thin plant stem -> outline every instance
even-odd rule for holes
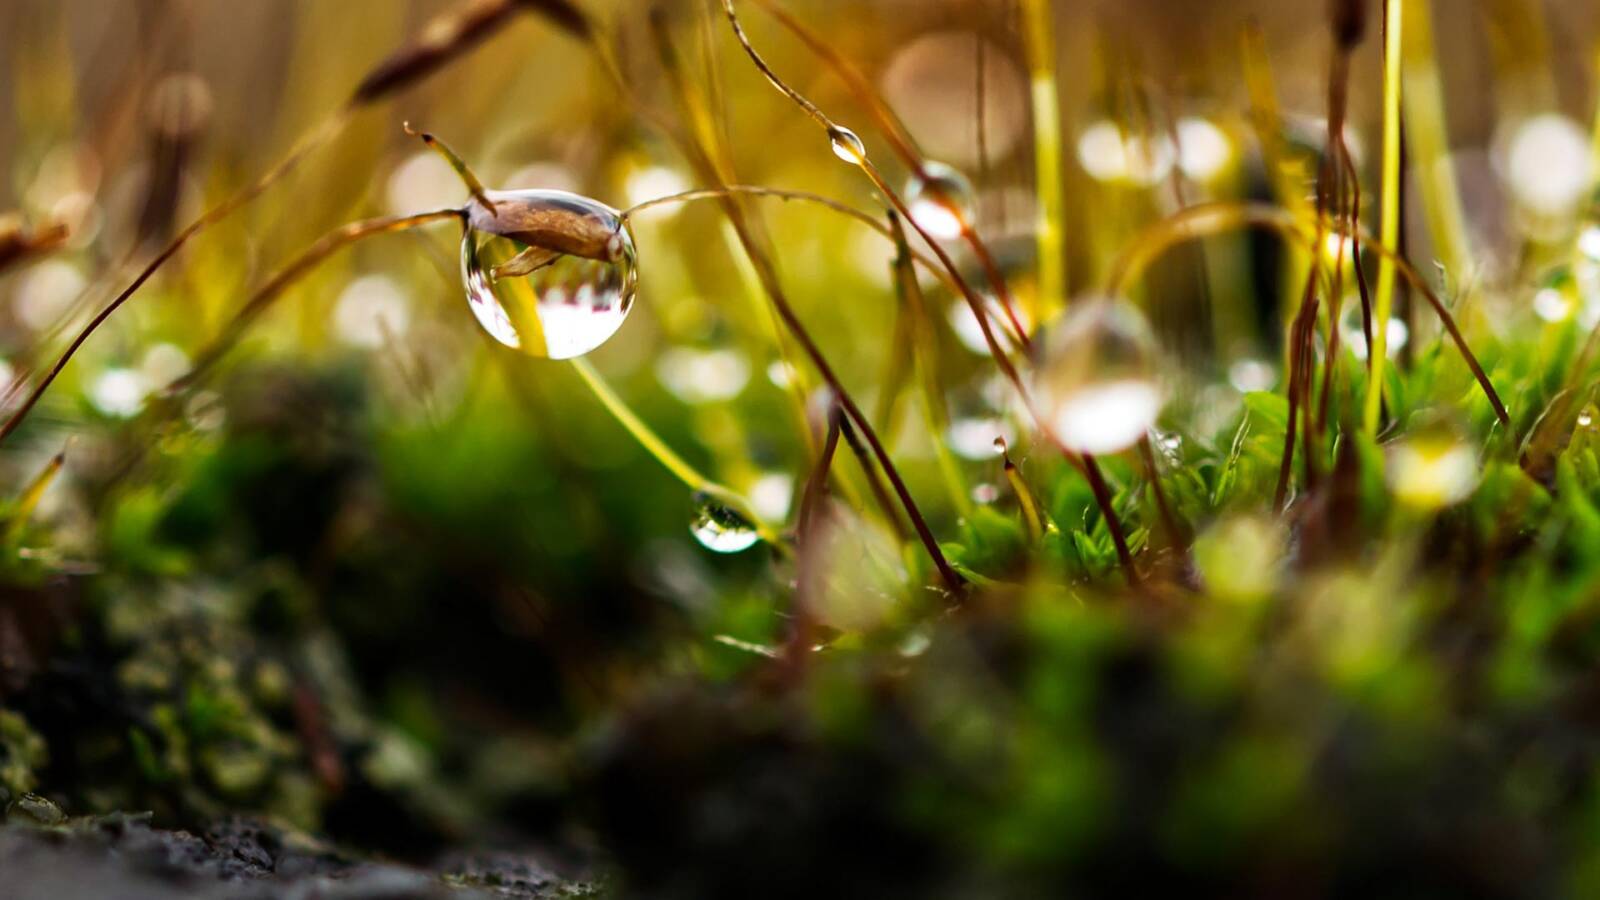
[[[180,232],[154,257],[147,263],[127,286],[83,327],[0,428],[0,443],[17,429],[89,337],[136,293],[162,265],[175,255],[194,236],[249,202],[290,171],[312,151],[330,141],[343,129],[350,117],[348,111],[334,116],[304,138],[275,166],[250,185],[213,207]]]
[[[291,287],[332,254],[367,237],[406,230],[448,219],[461,220],[463,215],[460,210],[448,209],[410,215],[373,218],[346,224],[327,233],[278,271],[255,291],[216,337],[197,353],[191,369],[168,387],[169,392],[185,390],[199,381],[238,341],[253,323]]]
[[[809,475],[802,494],[797,526],[800,544],[796,589],[793,595],[790,630],[785,648],[785,660],[790,677],[795,679],[803,672],[811,651],[815,626],[813,615],[813,598],[818,587],[815,583],[817,520],[819,510],[825,499],[828,477],[839,440],[844,417],[839,407],[835,404],[829,412],[826,436],[816,462]]]
[[[1402,37],[1402,104],[1405,136],[1413,153],[1412,170],[1419,172],[1423,212],[1439,261],[1446,271],[1462,272],[1471,259],[1471,246],[1452,159],[1431,21],[1431,0],[1391,0],[1404,5],[1405,28]]]
[[[891,485],[925,549],[948,589],[958,596],[964,592],[965,580],[949,563],[904,481],[871,424],[844,386],[789,302],[770,258],[760,250],[746,217],[736,205],[725,202],[724,207],[777,314],[832,391],[836,400],[855,423]],[[660,19],[652,16],[658,48],[680,101],[686,101],[690,93]],[[723,186],[725,181],[710,160],[706,147],[696,145],[692,157],[700,162],[703,175],[717,182],[714,186]],[[807,103],[803,105],[823,122],[827,121],[820,111]],[[737,18],[732,13],[731,0],[724,0],[724,6],[737,27]],[[771,78],[775,78],[762,62],[761,69]]]
[[[1138,578],[1121,524],[1112,505],[1109,492],[1093,458],[1088,454],[1073,454],[1054,434],[1047,421],[1033,405],[1023,379],[995,337],[983,302],[967,283],[948,253],[911,214],[904,201],[887,182],[878,168],[858,145],[848,148],[852,162],[863,171],[878,191],[927,243],[956,284],[972,312],[992,357],[1005,376],[1013,385],[1039,427],[1070,461],[1090,479],[1098,504],[1107,520],[1128,580],[1133,584]],[[760,72],[782,93],[793,101],[824,129],[837,146],[838,126],[814,104],[781,80],[749,41],[738,19],[732,0],[722,0],[725,12],[742,47]],[[852,415],[870,439],[876,440],[855,410]]]
[[[1031,538],[1035,543],[1043,537],[1044,526],[1037,502],[1022,476],[1019,469],[1010,458],[1008,445],[1003,437],[996,439],[996,445],[1002,457],[1002,470],[1016,497]]]
[[[1147,473],[1162,522],[1170,542],[1174,547],[1183,547],[1187,542],[1186,533],[1180,526],[1160,482],[1160,469],[1149,439],[1147,435],[1138,442],[1138,450]],[[1009,466],[1009,457],[1006,461]]]
[[[1388,248],[1398,248],[1400,221],[1402,57],[1403,37],[1404,0],[1385,0],[1382,189],[1379,207],[1379,241]],[[1370,434],[1377,434],[1384,383],[1384,370],[1387,363],[1387,324],[1391,315],[1395,290],[1395,266],[1386,256],[1379,262],[1373,318],[1374,326],[1370,340],[1368,357],[1371,373],[1363,415],[1364,428]]]
[[[913,256],[897,214],[890,212],[889,219],[897,251],[893,266],[895,288],[901,307],[911,317],[913,365],[917,373],[927,427],[934,438],[932,442],[941,473],[953,505],[961,516],[971,516],[971,500],[961,468],[944,437],[949,425],[949,417],[943,389],[939,379],[940,369],[937,357],[937,344],[928,315],[924,295],[912,267]]]
[[[750,503],[739,494],[704,475],[679,455],[642,420],[616,393],[587,359],[576,357],[568,361],[584,383],[605,408],[643,448],[691,491],[703,493],[734,509],[751,522],[759,536],[767,543],[782,552],[787,552],[787,548],[774,530],[753,513]]]
[[[582,37],[593,37],[586,18],[565,0],[485,0],[466,3],[431,20],[419,40],[400,49],[369,71],[346,102],[320,124],[300,138],[277,164],[239,191],[212,207],[182,230],[138,272],[130,283],[80,330],[52,366],[0,427],[0,443],[16,430],[85,342],[191,239],[245,205],[293,171],[305,158],[340,135],[359,111],[430,76],[497,31],[519,11],[535,12],[566,31]],[[121,269],[132,260],[132,250],[127,260],[116,268]]]
[[[1067,278],[1064,233],[1064,205],[1062,136],[1055,68],[1054,25],[1050,0],[1021,0],[1025,51],[1029,72],[1034,136],[1036,215],[1036,234],[1039,274],[1039,288],[1035,322],[1048,321],[1065,304]]]
[[[1264,228],[1316,251],[1317,235],[1330,231],[1348,237],[1348,222],[1326,221],[1310,226],[1284,209],[1267,204],[1220,201],[1196,205],[1151,225],[1132,240],[1108,273],[1106,287],[1107,291],[1120,291],[1168,249],[1183,242],[1242,228]],[[1372,250],[1393,264],[1398,275],[1427,300],[1458,349],[1502,425],[1510,427],[1511,419],[1499,395],[1470,348],[1448,308],[1429,284],[1398,252],[1373,239],[1369,233],[1358,232]]]
[[[888,140],[891,149],[916,178],[927,178],[927,161],[912,136],[890,106],[859,69],[820,36],[771,0],[751,0],[758,6],[767,11],[835,72],[869,113],[878,131]],[[950,210],[959,220],[960,237],[972,251],[997,297],[1012,336],[1025,351],[1032,341],[1016,311],[1015,300],[988,247],[967,217],[958,210]]]

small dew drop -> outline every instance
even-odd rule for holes
[[[1069,449],[1082,453],[1104,454],[1119,452],[1133,445],[1151,428],[1162,405],[1162,392],[1156,378],[1156,342],[1142,314],[1125,302],[1105,299],[1078,300],[1061,322],[1053,326],[1036,346],[1041,348],[1034,374],[1035,396],[1055,437]]]
[[[561,191],[529,190],[489,193],[496,209],[492,214],[479,203],[471,207],[472,220],[462,240],[461,267],[469,307],[484,330],[498,342],[536,357],[567,360],[593,351],[617,332],[631,309],[637,281],[636,256],[632,238],[616,210],[588,198]]]
[[[866,149],[864,143],[858,135],[850,129],[839,125],[833,125],[828,128],[828,135],[833,153],[840,159],[851,164],[859,165],[866,160]]]
[[[995,447],[1004,445],[1011,430],[1005,422],[996,418],[979,417],[957,419],[951,422],[946,432],[947,445],[956,455],[969,460],[982,460],[992,457]]]
[[[1396,499],[1408,506],[1423,510],[1433,510],[1454,504],[1466,498],[1477,484],[1479,469],[1476,453],[1455,428],[1443,422],[1427,425],[1391,445],[1387,452],[1386,479]]]
[[[1591,405],[1585,407],[1580,413],[1577,419],[1577,425],[1582,428],[1591,428],[1595,420],[1595,408]]]
[[[994,484],[985,482],[974,485],[970,493],[971,499],[982,506],[994,503],[999,497],[999,488]]]
[[[973,190],[970,181],[956,169],[943,163],[929,161],[923,164],[921,173],[913,175],[905,189],[907,207],[916,225],[935,238],[952,239],[960,236],[973,220]]]
[[[742,515],[704,494],[697,494],[695,498],[696,507],[690,523],[690,531],[699,543],[708,550],[720,553],[735,553],[748,549],[759,541],[760,537],[754,525]]]

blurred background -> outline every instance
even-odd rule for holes
[[[251,808],[404,856],[484,833],[540,834],[580,858],[589,833],[571,823],[569,738],[592,738],[601,714],[665,673],[731,678],[781,634],[789,574],[764,551],[709,553],[690,533],[693,499],[603,411],[566,364],[522,357],[484,339],[463,300],[453,223],[373,238],[339,253],[295,285],[174,417],[144,416],[154,392],[180,374],[258,285],[319,235],[352,219],[461,205],[467,194],[452,170],[400,128],[406,120],[447,140],[489,187],[571,189],[618,208],[698,186],[693,169],[646,113],[677,118],[644,3],[587,1],[642,108],[621,97],[588,48],[535,12],[521,16],[420,84],[357,111],[347,129],[254,202],[196,239],[85,345],[23,428],[0,446],[0,481],[15,495],[66,446],[66,466],[32,512],[0,604],[0,699],[49,750],[10,737],[8,793],[46,789],[75,813],[147,808],[176,823]],[[31,227],[65,225],[63,246],[0,271],[0,373],[27,381],[150,255],[205,209],[266,171],[345,103],[362,77],[454,6],[446,0],[9,0],[0,7],[0,207]],[[1139,229],[1199,199],[1272,196],[1251,129],[1241,32],[1259,23],[1290,138],[1316,145],[1324,116],[1329,42],[1321,0],[1057,2],[1054,36],[1065,134],[1066,264],[1072,293],[1092,288]],[[805,471],[786,368],[715,204],[652,209],[635,222],[641,282],[625,326],[590,358],[636,411],[685,457],[745,495],[767,521],[786,522]],[[1546,225],[1540,203],[1575,206],[1578,193],[1544,180],[1566,147],[1586,147],[1595,108],[1600,5],[1580,0],[1451,0],[1434,4],[1434,37],[1452,157],[1475,242],[1464,280],[1506,281],[1523,271],[1525,239]],[[1019,11],[1011,0],[794,0],[785,6],[869,77],[929,156],[961,169],[977,187],[977,225],[1023,294],[1035,268],[1033,138]],[[1164,258],[1147,280],[1147,308],[1173,360],[1165,377],[1208,435],[1237,414],[1243,393],[1277,383],[1279,253],[1267,239],[1235,238]],[[795,305],[864,406],[875,409],[894,355],[893,246],[865,227],[810,204],[756,201]],[[879,215],[882,204],[804,115],[757,76],[712,5],[687,0],[658,6],[691,80],[710,98],[740,182],[817,192]],[[913,411],[891,409],[883,432],[940,534],[955,533],[960,510],[944,494],[935,443],[954,451],[976,503],[992,502],[1002,476],[991,442],[1008,436],[1028,467],[1060,465],[1032,457],[957,299],[930,282],[953,422],[935,435]],[[897,182],[905,179],[856,97],[791,34],[752,4],[745,25],[776,71],[863,139]],[[1352,67],[1348,142],[1370,182],[1380,145],[1380,14],[1375,6]],[[1407,241],[1420,267],[1434,256],[1421,213],[1407,216]]]

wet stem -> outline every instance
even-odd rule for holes
[[[773,529],[754,514],[750,503],[738,493],[704,475],[680,456],[630,408],[586,359],[578,357],[568,361],[585,385],[602,405],[647,452],[692,491],[703,493],[733,509],[753,525],[758,535],[776,550],[786,555],[790,550]]]

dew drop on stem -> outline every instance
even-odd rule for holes
[[[637,257],[632,237],[618,211],[591,199],[561,190],[487,191],[489,205],[476,200],[467,207],[467,227],[462,239],[461,269],[469,307],[484,330],[497,341],[536,358],[571,359],[595,350],[618,331],[631,309],[637,282]]]
[[[932,236],[941,239],[952,239],[960,236],[972,221],[974,205],[972,184],[964,175],[954,168],[942,163],[929,161],[922,164],[920,173],[914,173],[908,182],[904,192],[908,209],[915,224]]]
[[[708,550],[720,553],[735,553],[748,549],[760,540],[756,527],[744,516],[702,492],[695,495],[695,509],[690,522],[690,531],[699,543]]]

